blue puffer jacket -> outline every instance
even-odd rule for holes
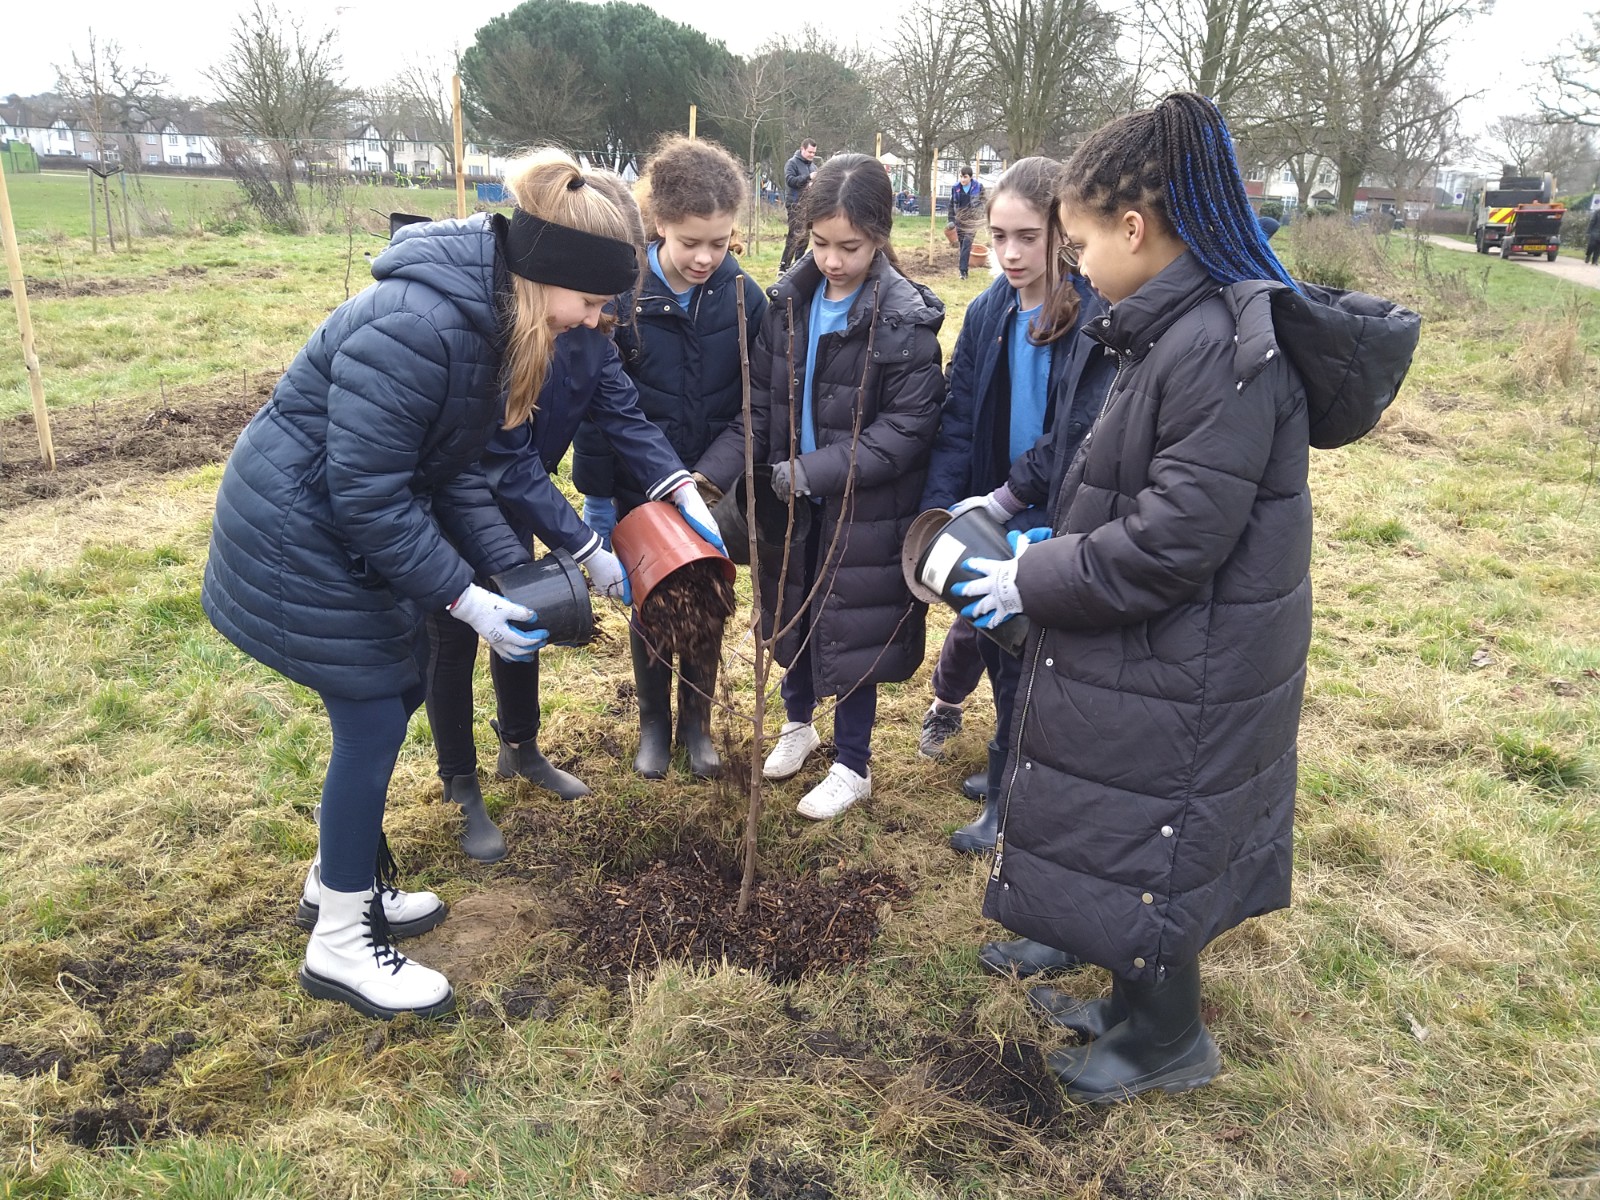
[[[503,266],[487,216],[404,227],[372,265],[376,283],[335,310],[312,336],[234,446],[220,486],[202,594],[203,607],[218,630],[244,652],[308,688],[356,700],[398,695],[420,681],[413,653],[423,614],[445,608],[477,574],[504,570],[529,558],[497,508],[478,461],[504,414],[500,381]]]
[[[740,409],[742,393],[737,327],[737,287],[745,288],[748,348],[754,348],[768,304],[764,293],[729,254],[710,278],[694,290],[687,313],[677,302],[665,283],[651,270],[635,307],[638,330],[618,329],[618,340],[627,372],[638,388],[640,409],[662,431],[685,466],[694,471],[696,463]],[[574,485],[587,496],[615,497],[622,513],[644,501],[650,479],[641,481],[591,417],[577,432],[572,469]]]
[[[1008,340],[1018,307],[1016,290],[1002,277],[971,302],[967,309],[948,373],[947,396],[929,467],[921,508],[948,507],[963,498],[989,492],[1006,482],[1013,468],[1010,452],[1010,384],[1007,357]],[[1115,359],[1080,351],[1081,330],[1088,321],[1106,312],[1106,305],[1080,276],[1070,277],[1080,297],[1076,325],[1052,344],[1044,436],[1057,428],[1056,413],[1065,413],[1060,425],[1061,444],[1074,450],[1097,417],[1114,373]],[[1032,504],[1043,504],[1042,488],[1039,495],[1017,493],[1017,498]],[[1049,458],[1041,460],[1047,478]]]
[[[663,432],[641,410],[634,382],[624,371],[617,346],[608,334],[580,326],[556,338],[554,359],[531,421],[514,429],[497,431],[486,452],[483,464],[496,499],[524,543],[530,533],[546,545],[584,558],[600,539],[579,517],[551,479],[581,427],[590,430],[630,479],[643,479],[639,499],[660,499],[689,477]]]

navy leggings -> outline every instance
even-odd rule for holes
[[[332,725],[333,749],[323,787],[320,819],[321,877],[323,885],[337,892],[360,892],[372,888],[389,781],[406,735],[410,715],[423,703],[424,685],[420,682],[403,695],[366,700],[356,700],[320,693]]]

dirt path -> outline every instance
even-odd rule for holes
[[[1594,266],[1561,256],[1551,263],[1542,257],[1536,258],[1517,256],[1510,261],[1582,286],[1600,289],[1600,266]],[[1474,245],[1438,235],[1430,235],[1427,240],[1434,245],[1447,249],[1472,253],[1476,252]]]

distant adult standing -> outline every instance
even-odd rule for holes
[[[780,264],[780,275],[786,272],[792,263],[805,255],[809,244],[808,227],[802,212],[802,203],[816,168],[814,161],[818,143],[806,137],[797,151],[786,164],[785,173],[787,216],[787,233]]]
[[[984,216],[983,185],[976,181],[971,167],[962,167],[958,181],[952,188],[949,210],[949,224],[956,229],[959,248],[959,269],[961,278],[966,279],[968,275],[970,256],[976,230]]]
[[[1585,260],[1586,264],[1600,264],[1600,208],[1595,208],[1592,212],[1586,228],[1586,245]]]

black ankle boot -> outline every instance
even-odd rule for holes
[[[563,800],[575,800],[590,794],[590,789],[574,775],[558,768],[544,757],[532,740],[514,744],[508,741],[501,735],[497,722],[491,720],[491,726],[500,739],[500,748],[497,764],[497,776],[503,779],[522,778],[553,791]]]
[[[635,772],[648,779],[662,779],[666,776],[670,760],[672,733],[670,708],[672,673],[670,665],[664,662],[651,662],[649,647],[630,626],[629,638],[639,711],[640,735],[639,748],[634,761]]]
[[[469,858],[482,863],[493,863],[504,859],[509,851],[501,832],[487,813],[477,773],[456,776],[442,776],[444,802],[454,802],[461,807],[465,820],[465,827],[460,840],[461,849]]]
[[[1028,993],[1029,1005],[1046,1016],[1052,1024],[1077,1032],[1088,1041],[1100,1037],[1128,1018],[1127,999],[1120,981],[1113,975],[1111,995],[1093,1000],[1080,1000],[1056,988],[1041,986],[1031,988]]]
[[[955,832],[950,839],[951,848],[960,853],[988,853],[993,851],[999,828],[1000,805],[999,801],[1000,787],[1006,756],[1004,749],[991,740],[988,749],[988,767],[985,774],[986,792],[984,806],[976,820]]]
[[[997,975],[1022,979],[1075,969],[1083,964],[1073,955],[1041,942],[1024,938],[1008,941],[987,942],[979,951],[979,963],[986,971]]]
[[[1057,1050],[1046,1059],[1070,1099],[1100,1103],[1123,1101],[1150,1089],[1181,1092],[1208,1084],[1220,1070],[1220,1053],[1201,1020],[1198,960],[1193,959],[1170,968],[1164,978],[1156,983],[1122,981],[1128,1016],[1087,1045]]]
[[[677,742],[686,749],[691,775],[700,778],[715,778],[721,774],[722,762],[711,735],[710,723],[719,665],[718,657],[708,655],[704,662],[680,654],[679,667]]]

